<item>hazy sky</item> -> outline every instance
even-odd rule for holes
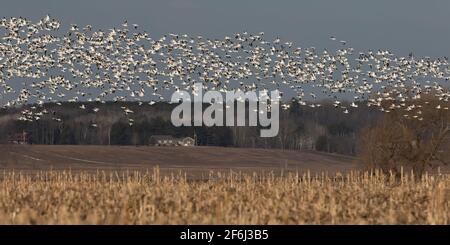
[[[138,24],[154,37],[169,33],[185,33],[213,38],[218,38],[238,32],[247,31],[253,33],[264,31],[269,38],[278,36],[285,41],[293,41],[298,46],[306,47],[313,46],[319,49],[341,47],[329,39],[330,34],[347,41],[348,45],[363,51],[370,49],[388,48],[398,55],[406,55],[412,51],[418,56],[450,56],[450,1],[446,0],[317,0],[302,1],[296,0],[289,1],[247,0],[159,0],[155,1],[137,0],[42,0],[36,1],[14,0],[10,1],[0,0],[0,17],[22,16],[36,20],[48,14],[61,20],[66,25],[72,23],[83,25],[91,24],[96,29],[105,29],[120,25],[125,20]]]

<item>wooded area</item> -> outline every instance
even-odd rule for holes
[[[258,127],[174,127],[170,121],[171,109],[176,105],[165,103],[157,103],[152,105],[129,102],[108,102],[103,104],[94,102],[88,103],[84,102],[55,104],[46,104],[41,107],[29,105],[23,108],[16,108],[4,109],[0,111],[0,142],[6,143],[9,135],[26,131],[30,136],[30,144],[89,144],[112,145],[146,145],[151,135],[172,135],[178,137],[195,136],[198,145],[267,148],[315,150],[351,155],[356,155],[356,144],[360,130],[379,117],[380,112],[362,105],[352,110],[350,114],[345,114],[335,108],[331,102],[323,102],[321,107],[312,108],[307,106],[302,106],[294,101],[288,110],[281,110],[280,115],[280,129],[277,137],[269,138],[260,138]],[[25,109],[41,116],[39,120],[27,121],[16,120]],[[122,111],[125,107],[134,112],[127,115]],[[129,119],[133,119],[133,126],[129,125]],[[98,108],[98,112],[94,112],[93,108]]]

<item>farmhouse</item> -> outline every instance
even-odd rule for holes
[[[30,142],[30,138],[29,134],[25,131],[18,133],[13,134],[8,137],[8,143],[13,144],[29,144]]]
[[[195,144],[195,140],[193,138],[189,137],[185,137],[183,138],[179,141],[179,145],[182,146],[194,146]]]
[[[193,138],[189,137],[180,138],[176,138],[170,135],[152,135],[149,140],[149,144],[155,146],[193,146],[195,145],[195,141]]]

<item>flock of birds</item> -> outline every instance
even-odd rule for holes
[[[22,112],[21,120],[29,121],[38,120],[49,111],[42,108],[46,103],[77,102],[136,101],[140,104],[147,103],[151,105],[159,101],[168,101],[172,92],[179,90],[192,91],[194,83],[201,82],[207,89],[220,91],[239,90],[265,91],[279,89],[284,97],[289,96],[303,106],[320,107],[320,98],[331,98],[337,108],[347,113],[362,101],[385,112],[396,109],[411,110],[411,105],[405,102],[420,99],[422,94],[431,94],[443,102],[435,108],[448,110],[450,70],[448,58],[415,57],[412,53],[406,57],[399,57],[387,50],[357,52],[344,41],[340,41],[331,35],[330,40],[336,47],[336,51],[297,47],[291,42],[283,42],[279,38],[269,41],[264,38],[264,33],[252,34],[245,32],[231,35],[219,40],[187,35],[170,34],[154,39],[137,25],[125,22],[119,27],[107,30],[93,30],[92,26],[81,27],[72,25],[64,30],[58,20],[47,16],[37,22],[33,22],[25,18],[0,18],[0,108],[15,107],[27,104],[36,105]],[[81,104],[80,109],[96,113],[100,110]],[[128,115],[134,112],[123,106],[123,113]],[[290,103],[281,104],[283,109],[289,109]],[[387,100],[390,105],[387,109],[384,105]]]

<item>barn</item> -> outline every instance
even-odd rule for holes
[[[8,139],[8,143],[13,144],[27,144],[31,143],[30,136],[26,131],[24,131],[20,133],[14,133],[16,134],[9,135]]]
[[[149,145],[156,146],[193,146],[195,145],[195,141],[193,138],[189,137],[177,138],[170,135],[154,135],[150,137],[149,141]]]

